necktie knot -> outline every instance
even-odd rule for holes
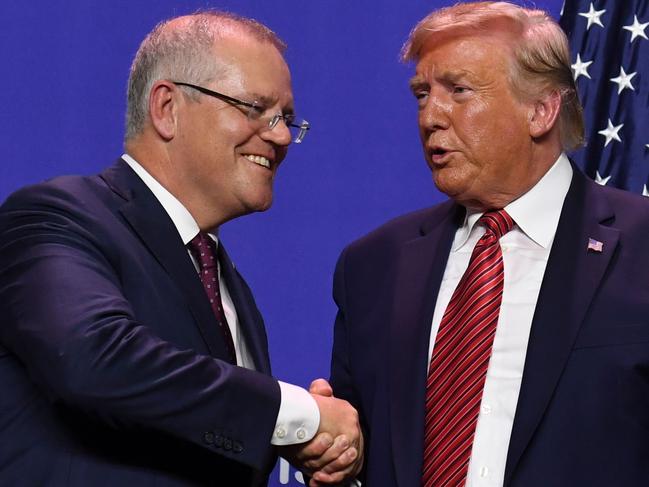
[[[188,244],[189,249],[199,266],[201,271],[217,267],[216,246],[214,241],[207,233],[199,232]]]
[[[500,210],[485,212],[480,218],[478,222],[484,226],[488,232],[494,235],[497,240],[512,229],[514,225],[514,221],[503,208]]]

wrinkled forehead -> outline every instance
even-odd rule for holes
[[[276,46],[271,43],[240,32],[235,32],[230,35],[220,36],[215,40],[213,48],[214,61],[221,72],[219,81],[237,91],[239,95],[248,95],[267,105],[279,103],[285,106],[292,104],[293,97],[292,93],[290,72],[287,64],[283,56]]]
[[[229,30],[220,32],[215,37],[212,46],[211,53],[217,62],[224,64],[235,66],[246,66],[254,64],[261,64],[268,68],[272,65],[273,67],[284,71],[290,76],[287,64],[282,53],[275,45],[268,41],[261,39],[248,33],[243,30],[234,28]]]

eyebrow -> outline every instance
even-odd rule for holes
[[[441,73],[440,78],[447,80],[451,82],[456,82],[460,80],[460,79],[464,79],[468,78],[469,80],[473,78],[472,73],[466,70],[457,70],[455,71],[446,71]]]
[[[450,70],[443,71],[435,75],[435,79],[439,79],[447,82],[454,83],[462,80],[475,81],[476,77],[472,72],[462,69]],[[409,84],[411,90],[414,91],[422,88],[429,87],[430,83],[421,75],[415,75],[410,79]]]
[[[248,94],[251,98],[259,103],[265,107],[269,107],[278,102],[277,97],[268,96],[253,92]],[[282,114],[290,114],[294,113],[294,108],[292,104],[287,107],[287,108],[282,110]]]
[[[277,99],[273,97],[264,95],[255,92],[251,92],[247,94],[247,96],[260,103],[266,105],[272,105],[277,102]]]
[[[414,75],[409,81],[409,86],[411,90],[411,91],[415,91],[420,88],[427,87],[429,84],[424,78],[418,75]]]

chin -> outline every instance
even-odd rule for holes
[[[445,194],[450,198],[454,198],[454,196],[459,194],[460,192],[457,184],[453,184],[452,182],[447,180],[444,178],[434,177],[433,180],[435,187],[441,192]]]
[[[262,212],[268,210],[272,205],[273,200],[271,196],[270,198],[266,198],[252,202],[247,206],[250,213],[255,212]]]
[[[433,181],[437,189],[451,198],[459,202],[470,198],[472,186],[472,182],[476,180],[472,177],[468,177],[451,169],[445,168],[444,170],[434,173]]]

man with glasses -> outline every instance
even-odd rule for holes
[[[173,19],[158,25],[142,44],[133,63],[129,80],[125,153],[114,165],[95,177],[64,177],[20,190],[8,198],[0,210],[0,312],[4,318],[0,333],[0,383],[3,389],[0,413],[0,482],[4,485],[135,486],[264,485],[278,453],[313,475],[311,485],[338,483],[356,473],[362,460],[362,439],[355,410],[345,401],[314,394],[271,378],[265,328],[251,293],[218,240],[217,228],[228,220],[270,207],[274,177],[291,143],[302,143],[310,126],[295,116],[289,70],[281,54],[285,46],[272,31],[255,21],[220,12],[206,12]]]

